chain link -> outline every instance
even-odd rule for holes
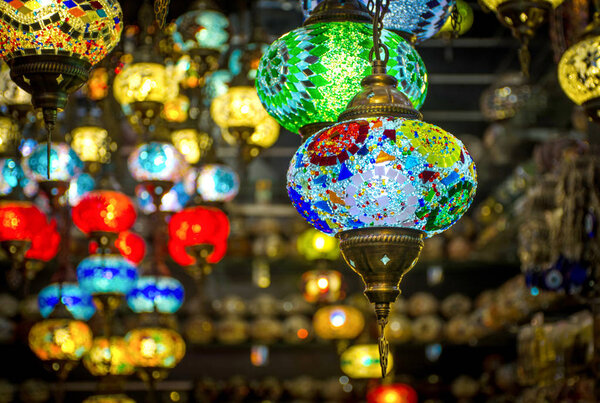
[[[389,50],[386,45],[381,42],[381,33],[384,27],[383,22],[384,17],[389,8],[389,0],[368,0],[368,8],[373,17],[373,47],[370,51],[369,56],[369,60],[372,64],[373,60],[382,61],[381,56],[382,50],[384,55],[383,62],[387,63],[389,59]]]
[[[451,24],[453,37],[456,38],[458,37],[460,32],[462,23],[463,21],[463,17],[460,13],[457,2],[455,3],[452,9],[451,14]]]
[[[154,8],[155,18],[158,23],[160,29],[163,29],[165,25],[166,19],[168,12],[170,0],[154,0]]]

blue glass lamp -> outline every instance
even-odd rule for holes
[[[68,192],[69,205],[74,206],[79,203],[79,202],[84,195],[91,191],[95,189],[95,181],[93,177],[87,173],[81,173],[71,180]]]
[[[11,193],[15,187],[20,186],[27,197],[31,197],[37,193],[38,189],[37,182],[31,180],[26,176],[22,167],[18,160],[11,158],[2,158],[0,161],[0,196],[5,196]]]
[[[128,167],[131,174],[137,182],[156,181],[165,181],[173,183],[180,181],[187,170],[188,166],[183,155],[170,143],[153,141],[148,143],[141,144],[130,156],[128,160]]]
[[[177,50],[183,53],[188,53],[195,50],[214,50],[220,52],[226,48],[229,37],[228,28],[229,22],[226,16],[222,13],[215,10],[201,9],[196,9],[185,13],[175,20],[176,29],[171,36]]]
[[[228,166],[220,164],[207,164],[200,168],[197,180],[197,192],[200,194],[204,201],[211,202],[231,201],[238,194],[240,185],[239,178],[236,172]]]
[[[40,313],[44,318],[48,318],[54,310],[60,299],[75,319],[87,321],[95,314],[96,308],[93,302],[92,296],[81,289],[78,284],[65,282],[66,283],[54,283],[49,285],[41,290],[38,295],[38,304]]]
[[[143,276],[138,279],[134,288],[129,294],[127,298],[127,303],[132,310],[137,313],[144,313],[155,312],[167,314],[175,313],[181,307],[184,297],[184,289],[181,283],[174,278],[165,276]]]
[[[48,161],[47,158],[47,143],[39,143],[24,162],[24,169],[26,174],[29,178],[38,182],[44,182],[48,181],[55,182],[68,182],[83,170],[83,163],[72,148],[65,143],[52,143],[50,153],[50,179],[48,179],[47,172]]]
[[[82,260],[77,268],[77,277],[81,288],[93,296],[102,295],[127,295],[133,288],[138,277],[138,272],[136,267],[122,256],[114,254],[94,254]]]

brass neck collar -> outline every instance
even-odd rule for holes
[[[347,21],[368,23],[372,23],[372,17],[367,8],[357,0],[325,0],[318,5],[312,12],[307,20],[303,24],[304,27],[312,24],[326,22],[340,22]]]

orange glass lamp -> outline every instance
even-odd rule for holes
[[[382,385],[372,389],[367,394],[367,403],[418,403],[418,397],[416,391],[410,386],[406,384],[398,383],[396,384],[386,385]]]
[[[358,309],[345,305],[334,305],[321,308],[314,314],[313,321],[313,326],[316,333],[322,339],[332,340],[354,339],[360,335],[364,328],[364,319],[362,314]]]
[[[332,303],[338,301],[346,295],[342,289],[343,278],[340,272],[333,270],[312,270],[302,274],[302,287],[304,299],[308,302],[313,303]]]
[[[29,346],[39,359],[49,366],[50,369],[58,375],[59,379],[64,380],[67,376],[71,369],[75,367],[81,358],[88,352],[92,345],[92,334],[87,324],[81,321],[65,318],[58,318],[54,319],[47,319],[37,323],[32,327],[29,333]]]
[[[310,228],[302,233],[298,238],[297,243],[298,253],[308,260],[318,260],[322,259],[329,260],[336,260],[340,257],[339,246],[339,241],[334,237],[312,228]]]
[[[185,343],[181,336],[175,331],[170,329],[159,327],[152,327],[148,328],[139,328],[131,330],[125,337],[129,347],[129,351],[135,365],[139,370],[145,381],[150,382],[150,384],[163,379],[167,376],[169,370],[175,367],[181,360],[185,354]]]
[[[133,374],[135,370],[133,359],[129,351],[129,347],[126,341],[121,337],[98,337],[93,340],[92,345],[87,355],[83,356],[83,362],[88,371],[94,376],[125,376]]]
[[[361,345],[355,345],[350,347],[342,353],[340,360],[341,368],[344,373],[351,378],[359,379],[362,378],[378,378],[382,376],[381,372],[379,350],[379,346],[376,344],[365,344]],[[389,374],[393,366],[393,356],[389,354],[388,363],[386,370],[386,374]]]

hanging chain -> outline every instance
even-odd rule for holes
[[[386,338],[384,332],[385,332],[385,328],[387,324],[387,318],[385,319],[380,319],[378,320],[380,328],[380,335],[378,339],[378,343],[380,359],[380,365],[382,373],[382,378],[386,378],[385,377],[387,373],[389,352],[389,343]]]
[[[163,29],[165,25],[166,19],[168,12],[170,0],[154,0],[154,8],[155,18],[158,23],[160,29]]]
[[[455,3],[453,7],[452,6],[451,17],[450,15],[451,21],[452,33],[454,38],[458,38],[463,20],[463,18],[458,8],[458,3]]]
[[[383,25],[383,21],[385,14],[388,10],[389,6],[389,0],[369,0],[368,4],[368,8],[373,17],[373,47],[370,51],[369,56],[369,60],[372,64],[374,60],[382,61],[381,56],[382,50],[384,54],[383,63],[387,64],[389,57],[389,50],[385,44],[381,42],[381,34],[384,27]]]

